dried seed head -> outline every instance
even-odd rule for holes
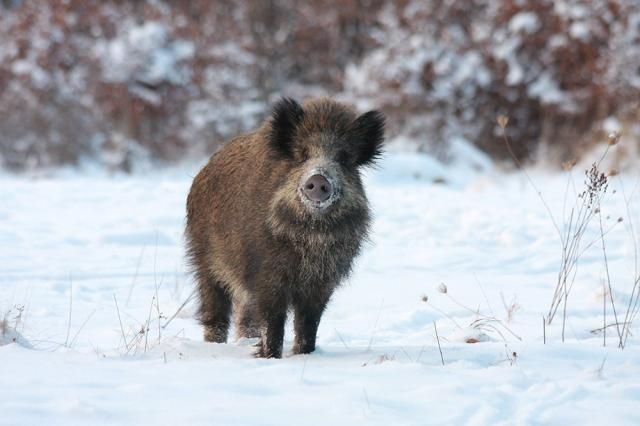
[[[617,131],[613,131],[608,134],[607,139],[608,145],[612,146],[615,145],[619,142],[620,138],[621,135],[619,131],[615,130]]]
[[[423,303],[424,301],[425,303],[428,302],[428,296],[426,295],[422,295],[421,299]]]
[[[608,177],[598,169],[598,166],[595,162],[590,169],[585,171],[586,177],[585,183],[586,187],[582,194],[582,198],[587,202],[587,207],[592,207],[599,197],[606,193],[608,189]]]
[[[623,217],[619,217],[618,219],[618,223],[623,222],[624,218],[623,220]]]
[[[571,171],[574,166],[576,165],[577,161],[576,159],[572,159],[562,163],[562,166],[565,171]]]
[[[441,293],[445,294],[449,291],[448,290],[447,286],[443,283],[441,283],[438,288],[438,291]]]
[[[503,115],[498,115],[496,119],[497,122],[500,127],[504,130],[506,127],[508,123],[509,119],[507,116]]]

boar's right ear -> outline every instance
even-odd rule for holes
[[[293,138],[297,127],[304,117],[304,110],[296,101],[290,98],[282,98],[274,105],[271,120],[271,128],[268,136],[269,142],[276,152],[286,157],[292,157],[292,152]]]

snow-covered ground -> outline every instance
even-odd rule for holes
[[[372,241],[359,261],[351,279],[337,292],[319,328],[318,350],[310,356],[291,356],[291,326],[287,331],[284,360],[252,359],[252,342],[204,343],[190,303],[178,310],[194,288],[185,270],[183,239],[184,203],[194,170],[159,172],[129,177],[71,173],[35,179],[0,175],[0,320],[5,319],[6,341],[18,340],[0,347],[0,425],[130,425],[375,424],[394,425],[455,424],[499,425],[508,424],[640,424],[640,350],[637,326],[624,351],[617,348],[615,327],[608,328],[606,349],[601,335],[590,332],[602,326],[604,262],[599,243],[583,254],[569,301],[565,343],[561,342],[561,315],[547,329],[544,344],[542,321],[551,301],[561,258],[561,243],[543,204],[521,173],[504,174],[481,163],[483,173],[465,163],[444,167],[425,156],[390,153],[381,169],[369,173],[366,184],[376,217]],[[637,176],[614,177],[604,207],[605,227],[614,226],[607,236],[607,252],[618,316],[627,309],[636,266],[630,223],[640,230],[639,202],[625,203],[633,192]],[[561,226],[563,213],[567,176],[534,171],[532,176]],[[597,238],[595,222],[585,237],[585,245]],[[575,185],[582,186],[582,173],[575,171]],[[437,346],[436,323],[444,364]],[[609,305],[607,322],[615,322]]]

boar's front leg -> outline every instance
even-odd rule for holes
[[[283,349],[284,331],[287,313],[287,301],[284,295],[271,292],[266,292],[268,293],[259,295],[258,300],[258,308],[260,317],[261,329],[261,341],[254,356],[268,358],[281,358]]]
[[[259,319],[257,315],[256,308],[252,300],[244,300],[238,301],[238,300],[234,303],[234,307],[236,316],[236,328],[237,338],[261,338]]]
[[[295,341],[293,349],[293,354],[307,354],[313,352],[315,348],[317,332],[321,317],[325,309],[331,295],[331,291],[323,289],[309,294],[301,294],[296,296],[293,301],[295,313],[294,325],[295,331]]]

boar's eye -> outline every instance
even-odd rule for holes
[[[351,123],[347,132],[347,137],[354,149],[355,153],[355,162],[356,166],[365,166],[374,164],[377,159],[382,155],[382,147],[384,139],[385,118],[381,112],[375,110],[364,113]]]
[[[283,98],[274,105],[271,120],[271,128],[268,137],[269,142],[275,151],[285,157],[289,158],[293,158],[293,149],[295,132],[297,127],[304,117],[305,113],[301,106],[294,100],[290,98]]]
[[[300,163],[302,163],[306,162],[309,158],[309,153],[308,148],[304,147],[302,148],[301,148],[298,155],[298,159]]]

